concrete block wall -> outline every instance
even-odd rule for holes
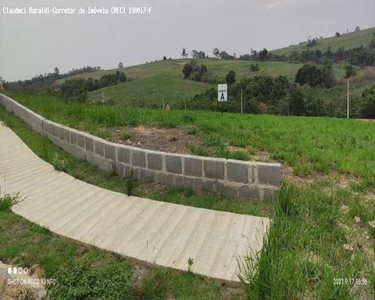
[[[233,196],[258,199],[266,201],[270,201],[275,190],[279,188],[281,177],[281,166],[277,163],[248,162],[190,155],[175,154],[138,148],[109,142],[97,137],[62,125],[46,119],[6,96],[0,93],[0,104],[23,120],[34,130],[45,135],[54,143],[72,155],[80,159],[85,160],[107,172],[116,172],[119,176],[126,177],[133,173],[133,177],[141,181],[161,183],[170,186],[178,186],[200,190],[214,191],[231,197]]]

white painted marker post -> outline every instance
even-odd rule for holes
[[[227,84],[218,84],[218,102],[223,102],[227,101]]]
[[[227,84],[218,84],[218,102],[226,102],[228,100],[227,97]],[[223,113],[224,109],[223,105],[220,105],[222,114],[223,117]]]

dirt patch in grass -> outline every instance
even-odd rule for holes
[[[357,119],[357,120],[369,122],[375,122],[375,119]]]
[[[334,170],[329,171],[328,174],[316,172],[305,176],[299,176],[295,174],[292,167],[286,164],[282,164],[281,169],[282,176],[284,180],[297,184],[310,184],[317,181],[325,179],[334,179],[335,183],[334,187],[343,189],[349,187],[351,182],[359,182],[358,177],[352,174],[344,173]]]
[[[190,133],[188,129],[180,128],[160,128],[141,126],[129,127],[122,129],[116,129],[114,135],[114,141],[118,143],[148,149],[166,152],[186,154],[191,154],[191,151],[186,146],[187,142],[196,145],[203,145],[203,142],[195,135]],[[127,139],[124,139],[124,132],[130,132],[132,136]]]

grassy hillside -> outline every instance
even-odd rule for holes
[[[314,47],[310,48],[307,47],[306,42],[298,45],[294,45],[287,47],[270,51],[272,54],[283,55],[290,55],[294,51],[300,52],[305,51],[308,49],[313,50],[317,50],[326,51],[328,47],[331,47],[331,51],[336,52],[340,47],[344,47],[346,50],[362,46],[368,46],[373,36],[372,34],[375,33],[375,27],[362,30],[358,32],[354,32],[342,35],[338,38],[334,36],[320,40],[318,40],[318,44]]]
[[[131,81],[94,91],[89,94],[89,101],[101,101],[103,94],[105,100],[109,100],[118,103],[124,103],[139,106],[146,106],[152,104],[162,105],[162,101],[172,103],[178,101],[190,100],[196,95],[215,85],[183,79],[182,69],[184,64],[190,60],[177,59],[179,60],[171,60],[154,62],[120,69],[106,70],[95,72],[76,75],[67,78],[88,78],[98,79],[105,74],[114,73],[119,70],[124,72]],[[252,72],[248,69],[253,62],[247,61],[206,59],[197,61],[200,64],[206,64],[208,71],[208,76],[224,80],[227,73],[231,70],[235,70],[237,80],[244,77],[259,76],[269,75],[270,76],[277,76],[282,75],[293,81],[298,70],[303,64],[296,63],[274,62],[257,62],[260,68],[259,72]],[[345,72],[343,67],[335,66],[334,71],[338,78],[343,78]],[[60,85],[66,78],[56,82]]]

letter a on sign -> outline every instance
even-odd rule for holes
[[[220,102],[227,101],[227,84],[219,84],[218,87],[218,101]]]

